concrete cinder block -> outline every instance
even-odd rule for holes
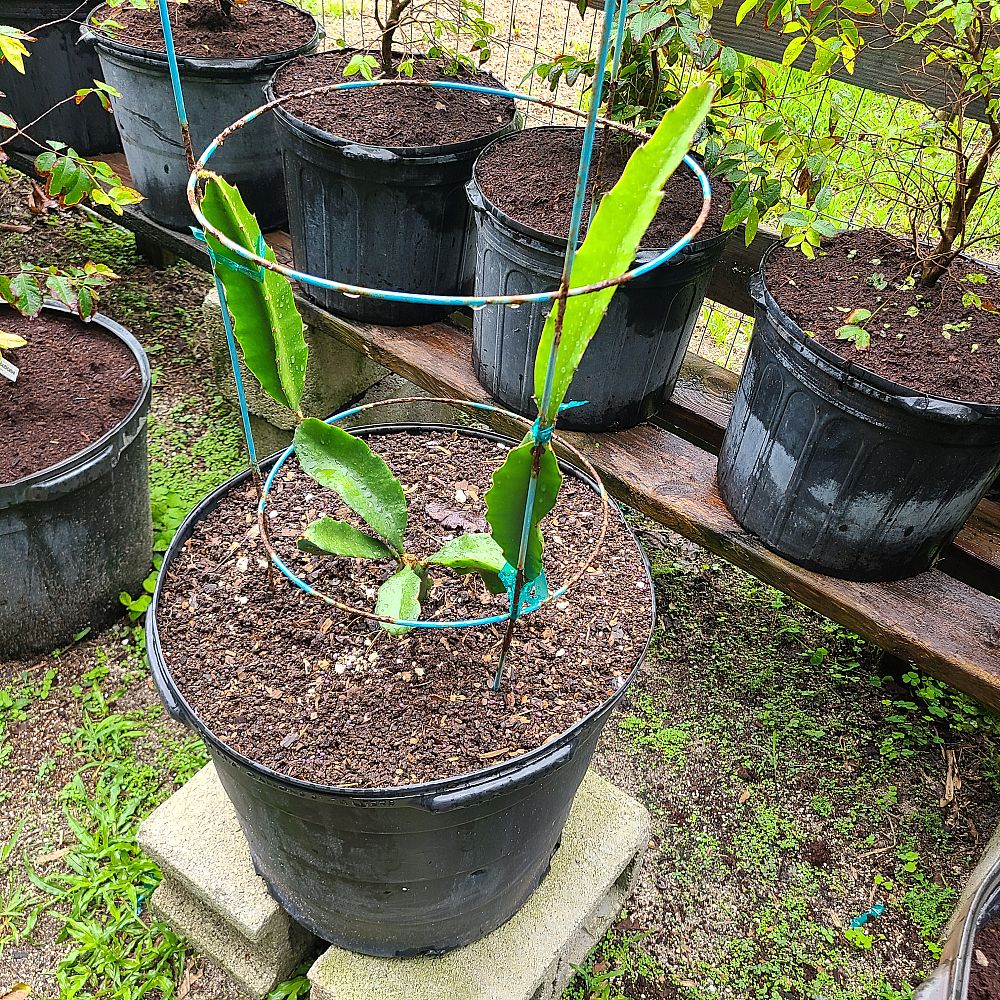
[[[527,904],[506,924],[478,942],[438,958],[378,959],[330,946],[310,969],[313,1000],[551,1000],[558,999],[578,965],[615,919],[629,893],[636,868],[648,844],[650,821],[645,807],[591,770],[580,788],[549,873]],[[261,999],[296,967],[316,941],[281,909],[255,871],[237,817],[211,764],[150,815],[139,829],[139,844],[160,865],[165,877],[152,899],[153,910],[217,964],[248,994]]]
[[[294,922],[269,893],[263,880],[256,874],[238,819],[212,765],[208,765],[146,819],[138,831],[139,846],[158,863],[165,878],[152,897],[152,905],[177,932],[188,938],[252,996],[263,997],[300,963],[314,942],[312,936]]]
[[[220,967],[232,982],[251,997],[262,1000],[299,965],[313,942],[310,934],[289,920],[285,925],[274,924],[258,941],[251,941],[239,934],[231,924],[179,883],[166,878],[155,891],[150,901],[153,912],[189,941],[203,955]]]
[[[305,337],[310,353],[301,407],[306,416],[326,417],[338,411],[349,400],[354,398],[385,377],[387,369],[327,334],[313,330],[306,326]],[[238,402],[226,337],[216,290],[212,288],[203,302],[203,331],[201,348],[209,357],[217,384],[223,395],[233,403]],[[292,411],[270,399],[241,362],[241,371],[249,411],[275,428],[291,432],[298,419]]]
[[[574,973],[571,965],[579,964],[612,923],[630,890],[636,867],[647,846],[650,824],[648,812],[640,803],[592,771],[586,777],[577,796],[549,874],[522,910],[504,925],[476,943],[442,956],[401,959],[373,958],[331,946],[309,970],[313,1000],[504,1000],[556,1000]]]
[[[277,925],[290,920],[270,895],[263,881],[254,870],[247,843],[241,832],[235,811],[218,778],[214,766],[210,764],[149,815],[138,830],[138,841],[143,850],[156,861],[167,878],[178,883],[229,922],[237,932],[251,941],[261,940]]]

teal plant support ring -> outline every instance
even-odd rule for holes
[[[280,455],[264,480],[257,511],[261,537],[272,563],[282,576],[303,592],[343,612],[386,624],[428,629],[462,628],[501,624],[510,620],[510,613],[466,620],[417,620],[397,619],[347,604],[319,590],[304,580],[282,559],[273,546],[267,529],[266,503],[278,474],[295,452],[294,443]],[[554,590],[550,590],[542,575],[538,580],[525,582],[521,589],[522,599],[519,614],[529,614],[544,605],[560,598],[583,577],[603,546],[610,519],[610,501],[599,475],[587,458],[572,446],[563,442],[562,447],[594,483],[602,508],[602,517],[594,544],[569,578]],[[532,433],[532,421],[495,405],[440,397],[407,397],[383,400],[347,409],[327,419],[326,423],[333,424],[379,407],[410,402],[441,403],[473,411],[498,413]],[[507,566],[500,577],[511,593],[513,566]],[[527,591],[537,586],[540,592],[533,597],[523,598]],[[503,580],[505,571],[509,580]]]
[[[188,183],[188,198],[193,214],[204,232],[208,232],[236,256],[253,265],[267,268],[292,280],[350,296],[366,296],[392,301],[447,307],[454,309],[467,308],[475,309],[491,305],[517,306],[529,302],[552,302],[561,297],[561,289],[517,295],[468,296],[451,296],[373,288],[345,283],[305,273],[250,251],[228,238],[205,217],[199,203],[198,182],[213,173],[207,168],[212,156],[230,135],[270,110],[302,97],[377,86],[430,87],[493,95],[528,102],[582,116],[580,110],[514,91],[453,82],[412,79],[376,80],[326,85],[284,96],[255,109],[236,122],[213,140],[197,162]],[[671,246],[647,262],[614,278],[584,286],[571,287],[565,292],[566,297],[583,295],[625,283],[648,273],[668,262],[684,250],[699,233],[708,217],[711,205],[711,187],[706,172],[689,153],[683,161],[697,179],[702,195],[702,209],[690,229]],[[638,138],[649,138],[646,133],[594,115],[593,121]],[[574,257],[578,240],[571,238],[568,243]],[[580,221],[578,217],[570,235],[579,233]],[[589,152],[593,145],[592,135]]]

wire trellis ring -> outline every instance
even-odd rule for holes
[[[267,499],[278,474],[295,451],[293,443],[278,458],[265,479],[258,508],[258,522],[263,543],[273,564],[285,578],[305,593],[343,612],[381,623],[427,629],[464,628],[506,623],[510,618],[510,610],[501,615],[453,621],[397,619],[348,604],[312,586],[291,569],[277,552],[269,536],[265,512]],[[585,575],[604,544],[610,519],[610,504],[603,482],[593,465],[578,449],[564,441],[559,441],[559,447],[581,466],[596,486],[601,505],[602,518],[595,543],[568,579],[529,610],[522,612],[519,617],[533,613],[538,607],[560,598]],[[379,407],[404,403],[440,403],[475,412],[494,412],[530,430],[534,423],[529,419],[494,405],[444,397],[404,397],[382,400],[351,408],[328,418],[325,423],[332,424]]]
[[[666,263],[686,248],[699,233],[708,217],[711,205],[711,186],[705,171],[689,153],[682,160],[698,180],[702,195],[701,211],[688,231],[668,248],[650,260],[616,277],[568,289],[509,295],[457,296],[380,289],[350,284],[305,273],[262,256],[230,239],[210,222],[202,212],[198,188],[199,181],[217,175],[207,169],[211,159],[228,137],[263,114],[294,100],[338,91],[380,86],[412,86],[456,90],[504,97],[542,105],[583,117],[586,112],[530,95],[504,89],[455,82],[403,78],[360,81],[324,85],[283,96],[257,108],[230,125],[207,146],[189,178],[187,191],[189,204],[202,229],[245,261],[283,275],[292,280],[354,297],[368,297],[390,301],[458,308],[467,307],[478,308],[490,305],[516,306],[531,302],[551,302],[559,298],[588,294],[633,280]],[[648,140],[648,133],[604,118],[597,118],[601,125]]]

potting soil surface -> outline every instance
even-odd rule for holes
[[[767,287],[784,311],[808,333],[839,356],[919,393],[965,401],[1000,405],[1000,276],[986,265],[960,261],[932,287],[921,287],[913,251],[902,242],[877,231],[859,230],[829,240],[815,261],[808,260],[796,249],[782,248],[769,259],[766,272]],[[870,336],[870,346],[860,351],[851,340],[837,338],[838,329],[846,325],[861,326]],[[872,315],[857,314],[858,309],[865,309]]]
[[[606,700],[623,684],[643,651],[651,630],[651,598],[640,553],[621,516],[613,511],[606,543],[579,586],[518,622],[509,659],[515,678],[495,694],[490,687],[504,630],[499,626],[441,630],[415,629],[398,639],[364,619],[344,614],[280,581],[270,586],[255,514],[255,493],[250,485],[233,491],[196,529],[194,537],[170,567],[157,620],[166,662],[184,697],[211,731],[232,748],[284,774],[324,784],[358,787],[402,786],[472,772],[518,756],[549,741]],[[425,558],[459,533],[485,530],[483,495],[509,446],[464,435],[438,432],[420,435],[403,433],[373,437],[372,445],[401,480],[410,505],[407,550]],[[352,606],[373,609],[377,587],[395,570],[391,561],[362,561],[301,553],[294,547],[308,524],[319,516],[331,516],[365,526],[339,499],[294,467],[278,477],[269,510],[270,533],[280,555],[312,584]],[[593,545],[600,522],[600,504],[592,489],[567,476],[555,510],[542,522],[546,540],[546,570],[553,589],[565,581]],[[506,614],[507,597],[490,595],[478,578],[433,568],[434,589],[424,604],[423,619],[455,620]]]
[[[542,233],[564,238],[568,235],[582,142],[582,129],[546,127],[524,130],[494,145],[482,155],[476,166],[476,180],[484,195],[511,218]],[[649,248],[666,248],[687,232],[695,222],[702,208],[703,198],[699,184],[688,167],[681,165],[667,183],[663,201],[641,244]],[[591,195],[594,189],[604,193],[618,181],[634,146],[610,132],[599,133],[591,165],[591,184],[585,202],[581,232],[585,233],[591,214]],[[710,214],[697,239],[718,235],[731,198],[731,189],[725,180],[713,178]]]
[[[397,148],[440,146],[472,140],[496,133],[511,122],[516,111],[511,100],[493,95],[429,87],[395,85],[324,93],[294,100],[285,105],[286,110],[300,120],[338,137],[361,144]],[[274,82],[276,95],[281,96],[321,86],[360,81],[360,76],[345,77],[343,72],[351,57],[351,53],[330,52],[297,58],[279,71]],[[496,79],[484,73],[461,71],[457,77],[444,71],[443,65],[427,60],[415,60],[411,78],[473,83],[488,87],[502,87]]]
[[[247,0],[242,4],[234,4],[231,15],[224,16],[217,0],[193,0],[186,4],[170,4],[172,31],[177,53],[182,56],[221,59],[251,58],[290,51],[308,43],[315,33],[315,23],[311,16],[293,6],[269,0]],[[105,31],[112,37],[128,44],[158,52],[166,50],[157,7],[138,9],[126,4],[116,8],[103,7],[92,19],[93,24],[108,20],[122,26]]]
[[[29,344],[3,353],[20,370],[16,383],[0,376],[0,483],[10,482],[52,466],[76,454],[120,423],[129,414],[142,389],[142,376],[135,358],[124,344],[101,329],[68,316],[45,312],[31,321],[6,308],[0,311],[0,330],[20,336]]]
[[[980,928],[976,935],[967,994],[968,1000],[996,1000],[1000,995],[1000,919],[994,919]]]

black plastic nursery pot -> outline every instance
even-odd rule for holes
[[[848,579],[887,580],[904,578],[929,568],[963,525],[1000,470],[1000,406],[963,402],[919,394],[843,359],[810,338],[783,311],[767,289],[763,278],[771,247],[750,287],[755,303],[755,325],[746,362],[719,458],[719,493],[736,520],[772,550],[806,568]]]
[[[280,106],[275,112],[281,140],[293,257],[298,269],[307,273],[362,287],[423,294],[462,295],[472,292],[475,265],[472,214],[463,190],[479,152],[497,137],[518,128],[512,104],[512,121],[490,134],[464,142],[424,147],[380,147],[351,142],[302,121]],[[329,311],[353,320],[399,326],[437,321],[455,310],[451,307],[391,301],[368,296],[354,297],[306,284],[302,293]],[[274,99],[273,83],[268,89],[268,99]]]
[[[729,233],[696,240],[667,263],[618,288],[572,382],[567,398],[587,401],[587,405],[565,411],[559,422],[567,428],[599,431],[631,427],[648,418],[672,392],[714,270],[729,240]],[[478,230],[475,290],[477,295],[538,293],[559,287],[567,240],[546,234],[513,219],[483,194],[474,176],[466,190],[475,212]],[[473,368],[480,383],[496,401],[525,416],[534,416],[534,359],[551,302],[526,302],[515,309],[491,304],[473,312]],[[641,251],[633,267],[649,262],[666,248]],[[539,175],[545,174],[545,162],[538,162]],[[558,127],[542,127],[539,132],[559,131]]]
[[[164,572],[155,592],[145,628],[154,681],[169,713],[204,739],[248,841],[255,866],[280,904],[299,922],[322,939],[362,953],[391,957],[443,952],[475,941],[508,920],[528,899],[548,871],[571,806],[604,725],[638,670],[641,654],[620,689],[602,705],[547,744],[517,758],[466,775],[396,788],[365,789],[324,786],[284,776],[230,749],[201,722],[170,675],[159,640],[157,618]],[[180,528],[165,558],[165,571],[193,531],[229,491],[246,482],[249,472],[228,482],[201,503]],[[462,428],[381,424],[356,431],[363,437],[400,431],[447,430],[502,441],[499,435]],[[564,465],[566,473],[591,482],[576,469]]]
[[[0,564],[3,582],[0,588],[0,660],[51,649],[64,643],[86,626],[100,627],[121,615],[120,593],[139,593],[151,567],[152,539],[146,440],[146,421],[151,395],[151,375],[146,355],[138,341],[123,327],[99,314],[91,322],[127,345],[141,371],[142,386],[138,399],[124,420],[81,451],[54,466],[0,486]],[[68,313],[66,308],[52,304],[46,309]]]
[[[83,36],[95,44],[107,82],[123,95],[113,102],[124,149],[135,187],[145,196],[140,208],[155,221],[173,230],[186,230],[194,221],[185,191],[190,173],[177,116],[165,53],[137,47],[88,27]],[[229,125],[263,103],[263,88],[278,66],[297,55],[314,51],[323,35],[314,17],[315,31],[309,43],[271,55],[242,59],[199,59],[177,56],[195,156],[200,155],[211,141]],[[265,115],[231,135],[212,158],[211,169],[239,188],[244,201],[255,214],[264,231],[282,228],[287,220],[277,132],[272,117]],[[90,14],[89,25],[103,9],[103,5]]]
[[[37,153],[47,140],[60,140],[82,155],[119,151],[121,144],[114,119],[93,95],[78,106],[73,102],[55,107],[81,89],[89,87],[102,76],[99,60],[91,48],[79,44],[79,23],[75,20],[60,21],[36,32],[36,27],[64,18],[82,16],[88,5],[72,1],[42,2],[38,0],[0,0],[0,23],[31,34],[37,40],[29,45],[30,57],[24,62],[25,74],[18,73],[8,61],[0,65],[0,93],[4,94],[4,109],[22,128],[44,116],[28,133],[13,140],[9,147],[20,152]]]

